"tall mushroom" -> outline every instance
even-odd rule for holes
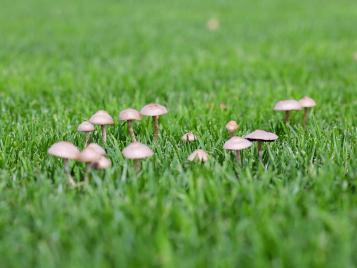
[[[228,122],[225,126],[228,132],[231,137],[235,135],[234,134],[239,127],[239,126],[236,121],[232,120]]]
[[[205,151],[201,149],[198,149],[194,151],[188,156],[188,160],[190,161],[207,162],[209,157],[208,158],[208,154]]]
[[[232,137],[224,143],[224,149],[229,150],[235,151],[236,153],[236,158],[239,163],[241,160],[241,156],[240,151],[249,147],[252,145],[250,141],[246,139],[239,137],[236,136]]]
[[[157,141],[159,134],[159,116],[168,113],[168,111],[166,107],[159,104],[153,103],[151,103],[146,105],[141,109],[140,113],[145,116],[151,116],[153,119],[154,137],[154,141]]]
[[[103,142],[105,145],[107,136],[106,127],[107,125],[111,125],[114,124],[113,118],[105,111],[101,110],[92,115],[89,121],[93,124],[96,125],[100,125],[102,130],[102,136]]]
[[[136,110],[131,108],[127,108],[119,113],[119,120],[122,121],[126,121],[127,123],[129,135],[131,136],[133,142],[137,141],[136,140],[135,134],[133,129],[132,122],[136,120],[140,120],[141,118],[141,117],[140,113]]]
[[[313,107],[316,106],[316,102],[311,98],[306,96],[299,100],[300,105],[304,108],[304,127],[306,127],[308,119],[309,110]]]
[[[182,141],[188,142],[192,142],[197,140],[197,138],[192,132],[188,132],[184,134],[181,139],[182,139]]]
[[[153,151],[146,145],[139,142],[133,142],[123,149],[122,154],[123,152],[124,157],[128,159],[132,159],[134,162],[135,169],[138,173],[141,169],[141,165],[140,161],[145,158],[151,157],[153,155]]]
[[[289,120],[290,111],[297,110],[301,110],[302,108],[302,107],[298,101],[294,100],[290,99],[292,100],[288,100],[278,101],[275,105],[274,110],[279,111],[283,111],[285,112],[285,116],[284,121],[286,124]]]
[[[262,130],[256,130],[243,137],[246,139],[250,141],[257,141],[258,143],[258,157],[261,162],[263,153],[262,148],[262,143],[265,142],[272,142],[278,139],[278,137],[276,134]]]
[[[80,153],[80,152],[76,146],[69,142],[64,141],[60,141],[52,145],[48,150],[48,154],[58,157],[63,159],[64,163],[64,170],[68,177],[69,183],[73,186],[77,185],[76,184],[70,173],[69,160],[77,160]]]
[[[86,147],[90,139],[90,135],[95,129],[93,124],[92,124],[88,121],[84,121],[78,126],[77,130],[78,132],[82,132],[86,134],[86,138],[84,147]]]

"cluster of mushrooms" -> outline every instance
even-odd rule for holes
[[[61,141],[54,144],[47,150],[49,154],[63,159],[64,163],[64,170],[68,177],[69,185],[76,186],[88,183],[88,174],[93,169],[105,169],[111,167],[111,161],[107,158],[105,150],[99,145],[95,143],[90,143],[91,138],[91,134],[95,129],[95,125],[100,126],[102,134],[102,142],[106,145],[107,133],[107,126],[114,125],[114,120],[107,111],[100,110],[91,116],[89,120],[81,123],[78,127],[77,131],[86,134],[84,150],[80,151],[76,146],[69,142],[65,141]],[[133,160],[136,172],[140,172],[141,166],[141,160],[150,157],[154,154],[150,147],[137,141],[133,126],[134,121],[141,120],[141,116],[145,116],[152,117],[153,123],[153,139],[155,143],[159,136],[159,117],[169,112],[166,107],[156,103],[146,104],[140,111],[131,108],[125,109],[119,113],[119,121],[126,122],[129,134],[133,142],[123,149],[122,153],[125,158]],[[251,146],[253,142],[257,142],[258,159],[263,162],[263,142],[272,142],[278,139],[278,136],[274,133],[262,130],[256,130],[242,137],[235,136],[235,132],[240,128],[237,122],[232,120],[225,125],[230,137],[224,144],[223,148],[235,152],[236,158],[239,164],[241,161],[241,151]],[[307,124],[309,109],[316,105],[315,101],[309,97],[305,97],[300,100],[286,100],[277,102],[273,110],[285,111],[285,124],[289,119],[289,111],[305,109],[304,118],[304,127]],[[83,180],[78,184],[71,175],[69,163],[70,160],[78,161],[86,164],[87,168]],[[201,149],[197,149],[188,156],[188,161],[207,162],[209,158],[208,153]],[[199,139],[191,132],[187,132],[182,137],[183,142],[193,142]]]

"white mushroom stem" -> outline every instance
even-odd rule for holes
[[[71,175],[70,170],[69,161],[68,159],[64,159],[64,170],[68,177],[69,184],[72,186],[75,186],[76,184],[74,180]]]
[[[106,142],[107,138],[106,125],[101,125],[102,133],[102,138],[104,145]]]
[[[153,116],[153,120],[154,136],[154,141],[157,141],[158,140],[159,132],[159,116]]]
[[[85,146],[83,147],[87,147],[88,143],[89,143],[90,139],[91,132],[87,132],[86,135]]]
[[[305,107],[304,110],[304,127],[306,127],[308,120],[309,112],[309,108]]]
[[[132,120],[128,120],[127,123],[129,135],[131,136],[133,142],[137,141],[136,140],[135,134],[133,128],[132,124]]]
[[[141,169],[141,164],[140,159],[134,159],[134,167],[136,172],[139,173]]]
[[[240,150],[236,150],[236,158],[239,163],[241,162],[241,155]]]
[[[285,111],[285,115],[284,122],[287,123],[288,123],[290,114],[290,111]]]
[[[91,169],[91,164],[88,163],[86,167],[84,178],[84,183],[86,183],[86,185],[89,181],[89,172],[90,174],[92,167]]]
[[[229,131],[229,136],[232,137],[234,136],[235,131]]]
[[[261,162],[262,160],[263,153],[262,146],[263,145],[262,142],[258,141],[258,147],[257,145],[258,149],[258,157]]]

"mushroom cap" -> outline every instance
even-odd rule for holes
[[[91,167],[97,169],[105,169],[111,167],[111,160],[103,156],[102,155],[99,159],[91,164]]]
[[[95,125],[109,125],[114,124],[113,118],[110,115],[110,114],[105,111],[101,110],[99,111],[98,111],[94,114],[93,114],[89,120],[90,122],[91,123]]]
[[[119,114],[119,120],[123,121],[134,120],[140,120],[141,118],[141,117],[140,113],[136,110],[132,108],[128,108],[124,110],[122,110]]]
[[[250,133],[243,137],[246,139],[252,141],[263,141],[267,142],[274,141],[279,138],[278,137],[277,135],[271,132],[263,131],[265,130],[259,130],[259,129]]]
[[[141,109],[140,113],[143,115],[148,116],[157,116],[162,115],[168,113],[168,111],[166,107],[159,104],[153,103],[151,103],[146,105]]]
[[[124,156],[125,157],[129,159],[143,159],[149,157],[150,157],[153,155],[153,151],[146,145],[139,142],[134,142],[125,147],[122,152]]]
[[[236,121],[232,120],[230,121],[225,125],[226,129],[230,132],[232,132],[236,131],[239,127],[239,126]]]
[[[92,124],[88,121],[84,121],[78,126],[77,131],[80,132],[91,132],[95,130],[95,128],[93,124]]]
[[[201,149],[198,149],[194,151],[188,156],[187,160],[188,159],[190,161],[199,160],[197,161],[203,162],[207,162],[208,160],[208,155],[205,151]]]
[[[300,105],[305,108],[310,108],[316,106],[316,102],[311,98],[307,96],[304,96],[303,98],[299,100]]]
[[[106,151],[99,145],[95,143],[93,143],[89,144],[86,148],[88,148],[92,149],[98,153],[100,155],[104,156],[106,155]]]
[[[288,100],[278,101],[275,105],[274,110],[281,111],[299,110],[303,109],[302,108],[301,104],[296,100],[290,99],[292,100]]]
[[[224,143],[224,149],[229,150],[235,150],[233,151],[245,149],[251,146],[252,144],[249,140],[239,137],[235,136],[231,138]]]
[[[69,142],[64,141],[60,141],[52,145],[48,150],[48,154],[59,157],[59,158],[75,160],[77,159],[80,153],[79,149],[76,146]]]
[[[87,163],[91,163],[97,161],[103,155],[99,154],[96,150],[87,147],[80,153],[78,159],[80,162]]]
[[[184,141],[193,142],[191,141],[196,141],[197,139],[197,138],[192,132],[188,132],[184,134],[181,139]]]

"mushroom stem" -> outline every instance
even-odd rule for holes
[[[135,134],[132,126],[132,120],[128,120],[127,123],[129,135],[131,136],[133,142],[137,141],[136,140]]]
[[[230,131],[229,134],[230,137],[233,137],[234,136],[234,132],[236,131]]]
[[[241,155],[240,150],[236,150],[236,158],[238,163],[242,162],[241,161]]]
[[[68,177],[69,184],[72,186],[75,186],[76,184],[70,173],[69,159],[68,161],[68,159],[64,159],[64,170]]]
[[[257,145],[258,149],[258,157],[261,162],[262,162],[263,158],[262,160],[263,153],[262,146],[262,142],[259,142],[258,140],[258,147]]]
[[[158,140],[159,132],[159,116],[153,116],[153,120],[154,134],[154,141],[157,141]]]
[[[136,172],[139,173],[141,169],[141,166],[140,159],[136,159],[132,160],[134,161],[134,167]]]
[[[288,123],[290,114],[290,111],[285,111],[285,115],[284,122],[287,123]]]
[[[106,143],[107,137],[106,129],[106,125],[101,125],[102,133],[102,138],[104,145]]]
[[[91,170],[91,164],[87,164],[84,177],[84,182],[85,184],[89,183],[89,174]]]
[[[89,132],[87,133],[86,134],[86,138],[84,147],[88,147],[87,146],[90,140],[90,136],[92,134]]]
[[[306,106],[304,109],[304,127],[306,127],[308,120],[309,110]]]

